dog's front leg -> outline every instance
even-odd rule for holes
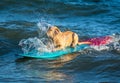
[[[57,45],[57,47],[56,45],[54,51],[61,50],[65,49],[63,48],[65,47],[61,45]]]

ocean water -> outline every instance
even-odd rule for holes
[[[37,24],[42,22],[44,23],[48,23],[52,25],[58,26],[62,31],[69,30],[76,32],[79,36],[81,40],[88,39],[86,38],[91,38],[103,36],[110,35],[117,33],[120,33],[120,0],[1,0],[0,3],[0,70],[0,82],[3,83],[42,83],[46,82],[51,83],[103,83],[119,83],[120,81],[120,50],[104,50],[100,51],[94,50],[83,50],[82,52],[78,53],[74,53],[65,55],[62,57],[55,60],[46,60],[29,58],[25,58],[19,55],[22,51],[20,46],[18,45],[20,40],[25,39],[23,38],[37,37],[42,35],[43,33],[38,32],[38,28]]]

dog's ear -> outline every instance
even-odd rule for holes
[[[54,32],[54,35],[56,35],[60,33],[61,32],[57,27]]]

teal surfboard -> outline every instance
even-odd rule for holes
[[[44,52],[32,51],[28,53],[24,54],[21,54],[22,56],[27,57],[35,58],[48,59],[52,59],[57,58],[66,54],[73,53],[73,52],[77,52],[84,49],[89,47],[89,45],[85,44],[81,44],[83,45],[79,45],[74,48],[70,48],[70,47],[63,50],[56,51],[52,52]]]
[[[22,56],[27,57],[37,58],[46,59],[50,59],[57,58],[66,54],[71,54],[69,53],[77,52],[81,50],[84,50],[86,48],[90,48],[90,46],[97,46],[106,45],[110,43],[110,42],[113,38],[110,36],[107,36],[103,37],[93,38],[86,41],[84,42],[91,42],[91,44],[87,45],[89,44],[84,44],[78,45],[74,48],[70,48],[70,47],[63,50],[56,51],[52,52],[44,52],[32,51],[28,53],[24,54],[21,54]]]

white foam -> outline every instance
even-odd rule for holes
[[[52,40],[48,39],[50,38],[44,37],[44,36],[51,25],[47,23],[41,22],[40,24],[40,21],[37,25],[38,27],[38,31],[39,37],[40,38],[36,37],[31,38],[23,39],[19,42],[19,44],[22,48],[22,51],[25,53],[32,52],[30,51],[36,50],[40,52],[42,51],[43,53],[43,51],[46,52],[44,51],[51,52],[54,48],[54,46]]]

